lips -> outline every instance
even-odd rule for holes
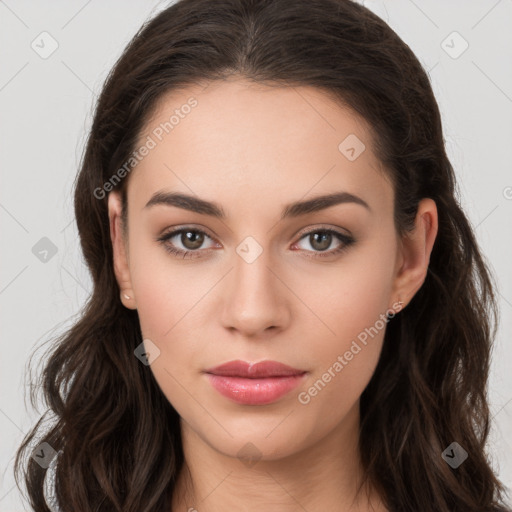
[[[235,360],[204,371],[207,373],[223,376],[251,378],[280,377],[303,374],[305,371],[297,369],[291,367],[275,361],[263,361],[256,363],[250,363],[239,360]]]
[[[308,372],[274,361],[265,361],[254,363],[236,360],[205,370],[205,374],[213,388],[225,397],[237,403],[247,405],[263,405],[272,403],[278,400],[300,384]]]

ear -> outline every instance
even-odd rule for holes
[[[402,309],[407,305],[423,284],[427,274],[430,257],[438,229],[438,218],[436,204],[431,198],[424,198],[419,202],[417,214],[415,220],[415,227],[413,231],[405,234],[400,241],[395,277],[393,287],[393,296],[399,298],[404,303]]]
[[[130,309],[136,309],[136,302],[131,282],[127,249],[128,241],[124,239],[122,229],[122,216],[121,218],[122,207],[121,194],[117,191],[111,191],[108,197],[108,210],[110,230],[110,236],[112,241],[114,270],[117,282],[121,291],[120,296],[122,302],[124,306]]]

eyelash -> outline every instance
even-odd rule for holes
[[[338,248],[328,251],[305,251],[308,252],[313,252],[316,254],[305,256],[316,259],[319,258],[332,257],[341,253],[349,248],[356,240],[352,237],[332,229],[328,228],[323,229],[318,228],[301,234],[299,241],[308,236],[315,233],[325,233],[334,235],[342,244]],[[179,249],[169,244],[168,241],[175,236],[185,232],[192,232],[206,235],[208,238],[212,238],[205,231],[194,228],[180,228],[160,236],[156,241],[161,243],[166,251],[171,254],[177,256],[182,256],[183,259],[201,257],[194,254],[195,253],[205,252],[203,250],[185,250]],[[209,252],[213,249],[207,249],[206,252]]]

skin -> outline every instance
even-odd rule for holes
[[[307,404],[299,403],[298,394],[307,391],[350,346],[357,336],[395,306],[396,312],[405,307],[424,282],[437,229],[437,209],[433,200],[426,198],[420,202],[414,231],[399,239],[393,221],[394,191],[372,149],[371,133],[362,118],[312,87],[277,88],[255,84],[239,78],[167,93],[140,136],[141,142],[193,95],[199,104],[155,146],[130,174],[128,185],[128,238],[123,240],[120,221],[121,205],[118,191],[110,192],[108,201],[115,270],[124,306],[138,310],[143,337],[158,346],[161,354],[149,365],[157,382],[180,416],[187,471],[182,472],[172,504],[172,511],[248,511],[386,510],[374,488],[356,497],[356,487],[363,473],[358,452],[359,400],[377,365],[385,332],[385,325],[368,342]],[[273,404],[255,406],[235,404],[212,388],[202,370],[235,359],[250,361],[274,360],[309,372],[301,385]],[[227,214],[225,221],[165,204],[143,208],[155,192],[164,190],[187,193],[220,204]],[[357,203],[343,203],[295,218],[279,220],[285,204],[336,191],[347,191],[367,201],[370,211]],[[169,254],[156,238],[176,227],[199,228],[207,233],[199,250],[178,235],[166,243],[198,252],[200,257],[187,259]],[[330,228],[355,237],[355,242],[338,255],[322,258],[320,244],[302,232]],[[339,151],[338,144],[354,133],[367,148],[352,162]],[[254,237],[263,252],[250,264],[235,251],[246,236]],[[253,465],[245,462],[236,454],[248,443],[252,443],[249,453],[258,459]],[[327,252],[344,244],[334,236]]]

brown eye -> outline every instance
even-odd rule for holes
[[[309,239],[311,246],[315,249],[319,251],[323,251],[327,250],[330,246],[333,238],[332,234],[327,232],[316,232],[309,235]]]
[[[185,258],[199,257],[206,252],[209,252],[212,246],[204,248],[203,246],[207,238],[213,242],[211,237],[200,229],[182,228],[173,231],[163,235],[156,240],[164,246],[165,250],[171,254]]]
[[[350,247],[355,241],[353,237],[331,229],[317,229],[315,230],[304,233],[298,242],[294,245],[303,250],[308,257],[316,258],[331,257],[339,254]],[[302,246],[306,241],[310,248]],[[337,242],[337,244],[332,247],[333,242]]]
[[[181,232],[180,240],[184,247],[188,250],[194,250],[200,248],[204,242],[204,234],[198,231],[187,230]]]
[[[171,254],[185,258],[198,258],[203,256],[211,251],[214,246],[206,247],[202,247],[207,239],[214,241],[208,234],[201,230],[189,228],[182,228],[169,232],[156,239],[163,245],[165,250]],[[305,249],[300,247],[309,257],[318,258],[335,256],[345,250],[355,242],[355,238],[331,229],[318,229],[304,234],[295,245],[299,247],[303,240],[307,240],[310,247]],[[333,248],[329,249],[334,241],[339,243]]]

